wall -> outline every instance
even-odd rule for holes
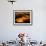
[[[13,5],[9,2],[6,0],[0,0],[0,41],[3,40],[12,40],[10,39],[15,40],[15,38],[16,38],[18,33],[21,32],[25,32],[31,34],[31,38],[34,40],[40,41],[41,40],[45,41],[46,39],[46,0],[17,0],[16,3],[13,4]],[[26,9],[34,11],[33,12],[33,25],[31,26],[17,26],[13,25],[13,10],[18,10],[19,9]]]

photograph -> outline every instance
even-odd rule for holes
[[[32,24],[32,10],[14,10],[14,24]]]

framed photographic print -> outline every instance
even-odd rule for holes
[[[30,25],[28,24],[32,25],[32,10],[13,10],[13,17],[14,15],[13,20],[13,24],[16,24],[19,25],[17,24],[21,25],[19,24],[25,25],[23,24],[28,25]]]

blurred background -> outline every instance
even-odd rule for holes
[[[0,41],[4,41],[15,40],[15,37],[16,39],[19,32],[24,32],[30,34],[31,34],[32,41],[33,39],[38,41],[40,42],[42,39],[42,41],[46,41],[46,0],[17,0],[13,5],[6,0],[0,0]],[[33,15],[32,19],[33,18],[32,22],[33,20],[32,26],[23,25],[17,26],[13,24],[13,10],[32,10],[34,12],[32,13]],[[30,36],[30,35],[29,34],[29,36]]]

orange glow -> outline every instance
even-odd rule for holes
[[[27,15],[16,19],[16,22],[22,22],[27,21],[31,18]]]

